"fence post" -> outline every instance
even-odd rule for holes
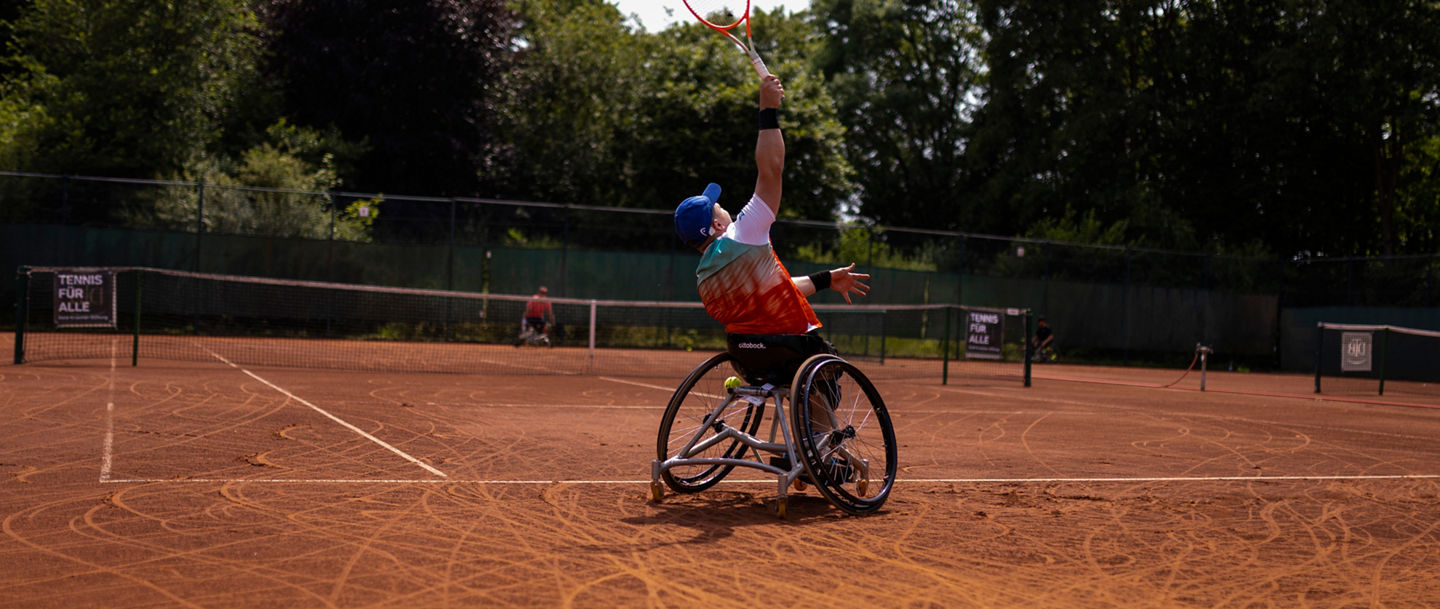
[[[1122,298],[1123,332],[1122,365],[1128,366],[1128,360],[1132,331],[1130,310],[1128,306],[1132,290],[1131,280],[1132,276],[1132,256],[1130,246],[1126,245],[1124,249],[1125,271],[1122,289]]]
[[[867,256],[866,265],[867,269],[873,268],[873,253],[874,231],[874,226],[866,226],[867,238]]]
[[[69,189],[71,178],[69,175],[63,175],[61,178],[62,193],[60,210],[61,214],[61,224],[68,224],[69,220],[70,207],[69,200]]]
[[[564,211],[562,218],[562,251],[560,275],[560,293],[569,297],[568,284],[568,254],[569,244],[568,242],[571,206],[568,203],[563,206]]]
[[[202,268],[202,255],[204,224],[204,211],[205,185],[202,178],[197,184],[197,203],[196,226],[195,256],[193,268],[195,272],[201,272]]]
[[[446,290],[454,290],[454,286],[453,282],[455,259],[456,235],[457,213],[457,200],[452,196],[449,200],[450,205],[449,212],[449,226],[446,283]]]
[[[449,197],[449,231],[447,253],[446,276],[446,289],[451,291],[455,289],[453,281],[456,253],[457,200],[453,197]],[[446,313],[444,327],[444,337],[446,342],[454,341],[454,328],[452,322],[454,315],[453,299],[446,298]]]
[[[333,274],[333,256],[334,240],[338,213],[336,197],[333,191],[328,191],[326,195],[330,212],[330,220],[327,240],[325,274],[325,280],[328,281],[339,281]]]

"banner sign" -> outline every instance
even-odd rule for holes
[[[1372,370],[1373,338],[1373,332],[1341,332],[1341,372],[1367,372]]]
[[[54,308],[54,323],[57,328],[99,327],[116,327],[116,283],[114,272],[57,271],[55,275]]]
[[[988,359],[997,360],[1002,359],[1003,316],[997,312],[966,310],[966,359]]]

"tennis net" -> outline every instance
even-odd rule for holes
[[[1317,326],[1315,361],[1315,393],[1321,393],[1323,377],[1327,393],[1368,392],[1384,395],[1386,380],[1431,383],[1440,382],[1440,331],[1384,325],[1350,324],[1319,322]]]
[[[141,360],[227,361],[239,365],[375,371],[679,376],[725,345],[723,328],[712,320],[699,302],[658,302],[549,298],[555,323],[546,329],[546,340],[522,338],[522,320],[530,296],[387,287],[211,274],[141,267],[21,267],[14,362],[113,358],[135,365]],[[848,358],[868,361],[867,374],[877,377],[942,379],[959,353],[961,313],[950,305],[815,305],[826,337]],[[1018,350],[1011,344],[1007,358],[1013,364],[1000,375],[1020,375]]]

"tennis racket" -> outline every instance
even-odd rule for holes
[[[750,34],[749,0],[684,0],[685,5],[700,22],[725,36],[739,47],[746,55],[762,79],[770,74],[764,62],[754,49],[753,41]],[[743,22],[745,26],[746,41],[743,42],[731,32]]]

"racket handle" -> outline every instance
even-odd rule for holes
[[[759,55],[754,50],[746,49],[753,66],[758,74],[762,79],[770,75],[770,73],[766,65]]]

